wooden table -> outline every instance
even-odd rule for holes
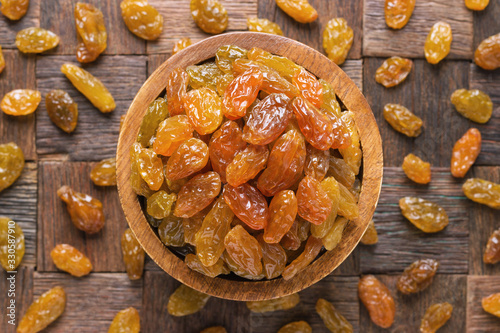
[[[377,246],[359,246],[348,260],[332,275],[300,294],[302,302],[292,310],[266,314],[251,314],[244,304],[212,298],[200,313],[183,318],[170,317],[166,309],[168,297],[179,284],[148,261],[143,279],[131,283],[125,274],[121,256],[119,236],[127,226],[120,207],[116,189],[99,188],[93,185],[87,175],[97,160],[114,156],[121,115],[125,113],[134,95],[150,73],[170,55],[174,41],[181,37],[191,37],[195,42],[206,37],[194,24],[190,17],[188,0],[149,0],[165,17],[164,32],[158,41],[145,43],[127,30],[120,16],[119,1],[90,0],[103,11],[108,29],[108,48],[96,62],[84,67],[103,81],[116,99],[117,109],[111,114],[103,115],[74,89],[59,69],[64,62],[76,63],[75,53],[76,43],[73,10],[76,0],[32,0],[28,13],[20,22],[9,22],[2,16],[0,20],[0,41],[6,60],[6,68],[0,76],[0,95],[16,88],[36,88],[44,94],[55,88],[67,90],[80,107],[79,123],[75,133],[67,135],[51,124],[43,101],[34,115],[19,119],[0,114],[0,143],[14,141],[22,148],[28,161],[21,177],[14,185],[0,194],[0,215],[10,216],[21,225],[26,237],[27,251],[17,274],[16,291],[18,321],[33,299],[54,285],[63,285],[68,295],[66,312],[45,332],[105,332],[116,312],[132,305],[141,312],[143,332],[197,332],[211,325],[223,325],[232,333],[254,332],[259,333],[275,332],[283,325],[294,320],[307,320],[316,332],[328,332],[313,308],[319,296],[332,301],[359,333],[383,331],[372,324],[366,311],[357,299],[357,283],[362,274],[374,273],[389,286],[397,302],[397,319],[389,332],[416,332],[426,308],[432,303],[446,301],[454,305],[452,319],[438,332],[500,332],[500,320],[481,311],[480,301],[483,296],[500,291],[500,266],[483,265],[481,257],[490,232],[500,227],[500,213],[467,200],[461,190],[462,180],[453,179],[449,172],[451,150],[455,141],[470,127],[477,127],[483,135],[482,153],[467,177],[481,177],[500,183],[500,70],[485,72],[472,63],[473,52],[481,40],[500,31],[500,1],[492,0],[484,12],[473,13],[465,8],[462,0],[419,1],[408,25],[402,31],[389,31],[383,19],[383,0],[310,0],[320,14],[318,21],[308,25],[298,24],[276,7],[274,0],[222,0],[230,16],[229,31],[246,30],[246,16],[258,16],[273,20],[281,26],[286,36],[296,39],[322,51],[320,33],[328,20],[335,17],[345,17],[355,33],[353,46],[343,68],[363,90],[377,118],[384,144],[385,174],[381,198],[374,218],[380,237]],[[96,236],[86,236],[72,226],[63,203],[56,197],[56,189],[64,183],[103,201],[107,220],[106,227]],[[420,196],[440,203],[448,213],[451,223],[443,232],[426,236],[403,218],[397,204],[399,198],[407,195]],[[490,94],[494,104],[493,118],[485,125],[475,124],[457,114],[449,100],[451,93],[457,88],[478,88]],[[411,262],[423,258],[436,258],[441,264],[432,286],[418,295],[402,296],[395,288],[396,276]],[[48,254],[56,243],[71,243],[89,256],[94,265],[94,272],[88,277],[78,279],[57,271]],[[15,32],[30,26],[39,26],[53,31],[62,38],[58,48],[37,56],[20,54],[14,46]],[[439,20],[448,22],[453,30],[452,51],[445,61],[435,67],[423,60],[423,44],[430,27]],[[387,103],[399,103],[408,107],[424,120],[424,133],[415,139],[406,138],[393,130],[382,118],[382,108]],[[386,89],[375,83],[374,72],[386,56],[405,56],[414,59],[414,69],[405,82],[398,87]],[[427,186],[417,186],[406,178],[400,167],[404,156],[412,152],[433,164],[433,181]],[[5,271],[0,272],[1,332],[15,332],[3,314],[7,304]]]

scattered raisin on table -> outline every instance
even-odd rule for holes
[[[404,159],[402,166],[404,172],[408,178],[416,183],[421,184],[428,184],[431,180],[431,167],[430,163],[424,161],[417,156],[413,154],[408,154]]]
[[[393,325],[396,309],[395,302],[388,288],[373,275],[366,275],[361,278],[358,284],[358,294],[360,299],[368,311],[372,322],[378,326],[384,328],[388,328]]]
[[[188,37],[183,37],[175,42],[175,43],[172,50],[172,55],[174,55],[184,49],[193,44],[190,38]]]
[[[404,197],[399,200],[399,206],[404,217],[406,218],[419,229],[426,233],[433,233],[441,231],[448,225],[449,221],[448,217],[444,209],[440,206],[427,200],[415,197]]]
[[[218,34],[223,32],[226,30],[228,23],[228,15],[226,10],[222,4],[217,0],[191,0],[190,5],[191,14],[194,21],[198,26],[202,30],[207,33],[214,34]]]
[[[381,66],[377,69],[375,77],[376,81],[381,84],[387,88],[393,87],[399,84],[405,80],[411,71],[413,66],[413,62],[409,59],[394,56],[385,60]]]
[[[21,227],[19,225],[9,218],[0,216],[0,265],[7,271],[15,271],[21,262],[25,252],[25,241],[24,234]]]
[[[466,118],[481,124],[488,122],[492,115],[493,109],[493,104],[488,94],[476,89],[469,90],[463,89],[459,89],[454,91],[451,97],[451,102],[459,113]]]
[[[112,158],[104,159],[95,165],[91,170],[90,177],[94,184],[98,186],[113,186],[117,185],[116,176],[116,158],[114,157]]]
[[[420,329],[420,333],[434,333],[440,329],[451,317],[453,309],[453,306],[447,302],[434,304],[428,307],[421,322]]]
[[[385,0],[384,13],[387,26],[393,29],[401,29],[407,24],[411,17],[415,6],[415,0]]]
[[[298,293],[295,293],[290,295],[282,297],[269,300],[261,301],[247,301],[246,305],[251,312],[258,313],[263,313],[276,311],[281,310],[287,310],[292,308],[296,306],[300,301],[300,297]]]
[[[496,293],[483,298],[482,300],[482,304],[483,310],[495,316],[500,317],[500,293]]]
[[[315,8],[311,6],[308,0],[276,0],[276,3],[281,10],[282,10],[296,21],[300,23],[310,23],[314,21],[318,18],[318,14]]]
[[[29,5],[29,0],[3,0],[1,1],[2,6],[0,10],[4,16],[5,16],[11,20],[18,20],[22,18],[26,13],[28,9]]]
[[[373,245],[377,243],[378,243],[378,234],[373,220],[370,220],[368,227],[360,241],[362,244],[367,245]]]
[[[143,249],[132,232],[131,229],[127,228],[122,235],[121,240],[121,247],[123,258],[127,274],[130,280],[136,280],[141,278],[143,273],[144,263],[145,257],[145,253]]]
[[[482,41],[476,50],[474,56],[474,62],[480,67],[486,70],[492,70],[496,69],[500,67],[500,33],[489,37]]]
[[[283,33],[279,25],[267,19],[263,18],[248,17],[247,22],[247,26],[249,31],[266,33],[277,35],[283,35]]]
[[[72,246],[68,244],[59,244],[54,247],[50,253],[50,255],[54,263],[57,268],[70,274],[76,277],[81,277],[87,275],[92,271],[93,267],[89,259],[81,252]]]
[[[468,9],[478,11],[484,10],[488,5],[489,4],[489,0],[465,0],[465,4]]]
[[[397,281],[397,288],[401,293],[406,294],[417,293],[427,288],[432,282],[434,275],[435,275],[439,265],[437,261],[432,259],[422,259],[414,262],[408,267],[404,271]]]
[[[56,286],[43,294],[31,304],[25,314],[21,319],[17,328],[17,333],[25,333],[38,332],[44,329],[53,322],[64,312],[66,304],[66,295],[64,290],[61,286]]]
[[[353,37],[354,37],[352,28],[348,26],[347,21],[343,18],[334,18],[329,21],[323,32],[323,47],[328,56],[335,64],[340,65],[344,63],[353,42]]]
[[[495,264],[499,262],[500,262],[500,229],[496,229],[491,235],[488,240],[484,253],[483,258],[483,262],[489,264]]]
[[[25,161],[24,155],[20,147],[18,147],[15,143],[11,142],[4,144],[0,144],[0,192],[11,186],[19,177],[24,169]]]
[[[281,327],[277,333],[312,333],[312,329],[310,325],[307,322],[303,321],[296,321],[286,324],[285,326]]]
[[[423,121],[404,106],[397,104],[387,104],[384,106],[383,115],[385,120],[397,131],[410,137],[416,137],[420,135],[422,130]]]
[[[5,60],[3,53],[2,47],[0,45],[0,73],[2,73],[5,68],[6,65]]]
[[[78,105],[73,100],[68,93],[62,90],[52,90],[46,95],[45,100],[46,109],[49,116],[51,120],[54,124],[65,132],[70,133],[74,131],[77,125],[78,117]]]
[[[452,40],[452,32],[451,28],[449,24],[445,22],[438,22],[433,25],[426,39],[424,50],[426,60],[431,64],[437,64],[442,60],[449,54],[451,46]]]
[[[129,307],[129,308],[119,311],[115,316],[108,330],[108,333],[120,333],[124,332],[131,333],[140,333],[140,318],[139,313],[134,307]]]
[[[456,142],[454,146],[452,151],[451,166],[451,172],[453,176],[459,178],[463,178],[471,167],[475,162],[481,150],[481,142],[482,144],[481,133],[475,128],[471,128]]]
[[[103,13],[98,8],[91,4],[78,2],[75,6],[74,13],[78,42],[77,53],[77,60],[82,63],[86,63],[94,61],[107,48],[107,33],[104,21]]]
[[[170,295],[167,307],[168,313],[173,316],[179,317],[189,315],[197,312],[201,310],[209,300],[210,296],[190,288],[183,284],[182,284]]]
[[[123,0],[120,5],[122,17],[128,29],[133,33],[139,37],[146,40],[154,40],[158,38],[162,32],[163,28],[163,17],[154,7],[149,4],[147,0]]]
[[[18,49],[23,53],[41,53],[56,47],[60,41],[59,37],[54,33],[48,30],[43,29],[38,27],[30,27],[32,28],[27,28],[20,31],[16,34],[16,39],[15,43]]]
[[[227,333],[227,331],[224,327],[220,326],[213,326],[215,327],[210,327],[203,330],[199,333]]]
[[[23,116],[31,114],[36,110],[41,100],[41,94],[38,90],[24,89],[17,89],[11,91],[4,95],[0,104],[0,107],[5,114],[13,116]]]
[[[500,209],[500,184],[495,183],[490,181],[478,178],[470,178],[464,183],[462,187],[463,191],[467,198],[478,203],[483,204],[495,209]]]
[[[332,332],[351,333],[353,332],[353,328],[351,324],[347,320],[332,304],[324,299],[320,298],[317,302],[315,307],[316,311],[323,321],[328,330]]]

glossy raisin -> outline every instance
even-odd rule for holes
[[[317,108],[308,101],[300,97],[298,97],[293,99],[289,105],[296,116],[300,129],[302,133],[310,144],[316,148],[322,150],[327,150],[332,146],[333,140],[332,136],[333,126],[329,118],[318,110]]]
[[[310,325],[307,322],[303,321],[296,321],[287,324],[279,329],[278,333],[312,333],[312,329]]]
[[[258,241],[262,251],[262,256],[263,272],[267,279],[273,279],[281,275],[285,268],[287,261],[287,256],[285,251],[280,244],[270,244],[265,241],[261,234],[256,237]]]
[[[226,167],[226,178],[228,183],[233,187],[237,187],[254,178],[266,166],[269,154],[269,150],[266,146],[250,145],[242,151],[236,154],[232,162]]]
[[[307,145],[306,150],[307,153],[306,158],[304,170],[306,176],[310,176],[316,180],[321,181],[325,176],[329,168],[330,154],[328,150],[323,151],[315,148],[311,145]]]
[[[229,119],[235,120],[242,117],[246,114],[246,110],[255,100],[262,84],[263,80],[263,73],[258,69],[252,69],[243,73],[231,81],[227,87],[222,104],[222,113]]]
[[[11,20],[18,20],[22,18],[26,13],[28,9],[29,5],[29,0],[0,0],[1,5],[0,10],[2,14]]]
[[[141,278],[143,273],[145,257],[145,253],[142,247],[137,240],[131,229],[126,229],[122,235],[121,240],[121,247],[123,259],[127,274],[130,280],[136,280]]]
[[[218,34],[223,32],[226,30],[228,23],[228,15],[226,10],[221,3],[217,0],[191,0],[190,5],[191,14],[193,19],[200,29],[207,33],[214,34]]]
[[[129,307],[129,308],[119,311],[115,316],[108,330],[108,333],[121,333],[125,332],[130,333],[140,333],[140,318],[139,313],[134,307]]]
[[[180,68],[177,68],[168,75],[166,89],[166,98],[168,105],[168,113],[173,116],[185,113],[185,109],[183,99],[186,95],[186,91],[189,81],[189,77],[186,71]],[[192,98],[187,101],[189,102]]]
[[[237,59],[242,59],[240,58],[247,59],[247,50],[242,48],[235,45],[224,45],[217,50],[215,55],[216,59],[215,61],[217,65],[221,71],[227,74],[232,74],[233,72],[232,66],[233,62]]]
[[[58,244],[51,250],[50,255],[54,263],[57,268],[70,274],[77,277],[81,277],[89,274],[93,267],[89,259],[82,253],[78,250],[72,246],[68,244]]]
[[[326,176],[333,176],[336,180],[342,184],[347,188],[351,188],[353,186],[356,176],[344,159],[336,157],[331,155],[329,159],[329,167]]]
[[[437,64],[449,54],[451,46],[452,40],[452,32],[451,28],[449,24],[445,22],[438,22],[433,25],[426,39],[424,50],[426,60],[431,64]]]
[[[312,104],[317,108],[321,107],[323,103],[323,96],[322,85],[318,81],[315,76],[302,67],[300,67],[295,70],[292,80],[293,84],[299,89],[300,96]]]
[[[192,45],[192,42],[190,38],[188,37],[183,37],[175,42],[175,43],[172,50],[172,55],[174,55],[184,49]]]
[[[282,238],[280,242],[280,245],[286,250],[291,251],[295,251],[299,249],[302,243],[302,241],[299,237],[299,217],[298,215],[296,219],[288,231]],[[309,226],[309,222],[304,220]]]
[[[134,155],[133,157],[137,164],[138,171],[143,180],[145,181],[151,190],[155,191],[159,190],[162,185],[164,181],[163,169],[163,165],[162,161],[152,149],[144,148],[138,143],[134,143],[133,147],[132,147]]]
[[[237,225],[228,232],[224,239],[225,249],[228,255],[234,262],[238,266],[253,275],[258,275],[263,272],[262,259],[262,250],[257,240],[252,236],[241,226]]]
[[[500,229],[498,229],[493,232],[489,238],[484,252],[483,258],[483,262],[487,264],[495,264],[499,262],[500,262]]]
[[[357,200],[353,194],[344,186],[340,183],[338,184],[339,188],[340,196],[339,203],[338,214],[352,220],[359,216],[359,209],[357,204]]]
[[[256,275],[255,275],[249,272],[244,269],[246,265],[245,266],[241,266],[234,261],[227,253],[225,250],[222,257],[227,266],[229,267],[230,271],[239,276],[249,280],[261,280],[265,278],[264,272],[260,274]]]
[[[404,159],[402,166],[402,168],[408,178],[416,183],[423,184],[428,184],[431,180],[431,167],[430,163],[424,161],[415,155],[413,154],[408,154]]]
[[[452,314],[453,307],[449,302],[440,303],[434,304],[428,307],[421,322],[420,329],[420,333],[434,333],[438,331],[450,318]]]
[[[207,87],[215,91],[217,83],[220,78],[224,73],[218,67],[215,62],[209,62],[196,66],[189,66],[185,69],[189,76],[189,85],[194,89],[202,88],[203,87]]]
[[[483,124],[489,121],[492,115],[493,109],[493,104],[488,94],[476,89],[469,90],[463,89],[457,89],[451,96],[451,102],[459,113],[463,116],[475,122]]]
[[[25,252],[25,238],[22,229],[19,225],[9,218],[0,216],[0,265],[7,271],[15,271],[21,262]]]
[[[480,43],[474,54],[474,62],[480,67],[486,70],[494,70],[500,67],[500,32],[487,38]]]
[[[312,223],[310,230],[312,235],[317,238],[324,238],[331,229],[335,222],[337,216],[340,199],[340,188],[338,182],[332,177],[328,177],[321,182],[321,187],[325,192],[329,198],[332,203],[331,210],[329,214],[324,222],[318,225]]]
[[[338,149],[340,153],[344,159],[346,163],[351,169],[355,175],[358,175],[360,168],[362,160],[362,153],[359,134],[354,118],[354,114],[350,111],[342,113],[341,119],[346,126],[348,132],[350,137],[350,144],[347,139],[347,141],[340,141],[348,144],[345,146],[339,146]],[[346,139],[346,137],[342,134],[340,135]]]
[[[236,216],[253,229],[257,230],[264,229],[268,222],[269,214],[268,204],[264,196],[254,187],[246,183],[238,187],[234,187],[230,185],[226,185],[224,189],[224,199]]]
[[[177,148],[169,159],[166,165],[165,176],[171,180],[175,180],[183,178],[203,169],[207,164],[209,156],[208,146],[201,140],[194,138],[190,138],[185,141]]]
[[[221,274],[228,274],[229,270],[224,264],[223,260],[219,258],[215,265],[209,266],[204,266],[197,256],[193,254],[188,254],[185,258],[185,262],[188,267],[197,272],[213,278]]]
[[[159,124],[169,116],[169,111],[167,107],[167,101],[163,98],[160,97],[155,100],[149,105],[145,115],[141,123],[137,140],[143,147],[152,146],[155,139],[155,134]]]
[[[300,297],[298,293],[295,293],[290,295],[282,297],[269,300],[261,301],[247,301],[246,305],[249,310],[254,313],[261,313],[272,312],[280,310],[287,310],[293,308],[298,305],[300,301]]]
[[[117,184],[116,177],[116,158],[112,157],[114,158],[105,159],[96,164],[91,170],[90,177],[94,184],[98,186],[114,186]]]
[[[463,178],[475,162],[481,150],[481,133],[475,128],[471,128],[456,142],[453,148],[451,162],[451,172],[453,176],[459,178]]]
[[[17,89],[11,91],[4,95],[0,104],[0,107],[4,113],[13,116],[23,116],[31,114],[36,110],[41,100],[41,94],[39,91],[28,89]]]
[[[340,65],[344,63],[347,56],[352,45],[354,36],[352,28],[348,26],[347,21],[343,18],[334,18],[329,21],[323,31],[323,47],[328,56],[335,64]]]
[[[316,311],[323,321],[328,330],[335,333],[353,333],[353,327],[347,320],[333,305],[333,304],[324,299],[320,298],[317,302],[315,307]]]
[[[184,108],[189,119],[194,128],[200,135],[211,134],[219,127],[222,121],[221,100],[217,93],[209,88],[203,87],[203,88],[192,90],[182,97]]]
[[[500,293],[496,293],[483,298],[482,301],[482,306],[483,310],[497,317],[500,317]]]
[[[186,218],[191,217],[201,211],[212,203],[215,198],[219,195],[221,188],[221,180],[219,175],[215,172],[206,172],[208,173],[198,175],[189,180],[181,189],[178,194],[174,214],[176,216]]]
[[[95,60],[107,47],[107,33],[102,12],[92,4],[78,2],[75,6],[74,12],[75,22],[78,38],[79,36],[79,45],[77,51],[77,60],[84,63],[91,62]]]
[[[468,9],[478,11],[484,10],[488,5],[489,4],[489,0],[465,0],[465,4]]]
[[[367,245],[373,245],[377,243],[378,243],[378,234],[374,223],[373,220],[370,220],[369,224],[363,236],[360,241],[362,244]]]
[[[167,306],[168,313],[173,316],[179,317],[189,315],[195,313],[199,311],[204,307],[210,296],[190,288],[185,285],[181,284],[170,296]]]
[[[268,243],[279,243],[283,237],[291,228],[296,218],[298,208],[297,203],[297,199],[293,191],[289,190],[284,190],[277,193],[273,198],[269,206],[269,221],[265,227],[264,236],[264,240]]]
[[[16,34],[16,39],[15,43],[18,49],[23,53],[41,53],[50,49],[55,48],[59,44],[60,40],[58,36],[54,33],[48,30],[36,27],[30,27],[32,28],[27,28],[20,31]]]
[[[0,144],[0,192],[11,186],[19,177],[24,169],[25,161],[24,155],[20,147],[18,147],[15,143],[11,142],[4,144]]]
[[[73,132],[76,127],[77,123],[78,115],[78,106],[73,100],[68,93],[62,90],[51,90],[46,96],[45,101],[47,112],[52,122],[58,127],[64,131],[68,133]]]
[[[349,222],[349,220],[342,216],[338,216],[335,220],[331,228],[327,233],[322,239],[322,243],[327,251],[331,251],[337,247],[340,242],[342,238],[343,232]]]
[[[66,294],[63,288],[59,286],[56,286],[38,297],[29,307],[25,314],[21,319],[17,328],[17,333],[27,333],[38,332],[44,329],[58,318],[64,312],[66,304]]]
[[[385,60],[381,66],[377,69],[375,77],[376,81],[381,84],[387,88],[393,87],[399,84],[405,80],[411,71],[413,66],[413,62],[409,59],[394,56]]]
[[[358,294],[360,299],[368,311],[371,319],[374,324],[383,328],[388,328],[393,325],[396,310],[395,303],[393,298],[389,290],[385,285],[372,275],[366,275],[361,278],[358,284]]]
[[[401,105],[395,104],[387,104],[384,106],[383,115],[385,120],[397,131],[410,137],[416,137],[420,135],[422,130],[422,120],[405,107]]]
[[[404,27],[408,22],[412,15],[415,5],[415,0],[385,0],[385,5],[384,10],[386,25],[393,29],[400,29]]]
[[[249,31],[267,33],[277,35],[283,35],[283,33],[279,25],[267,19],[263,18],[258,18],[252,17],[254,18],[247,18],[247,26]]]
[[[300,183],[297,192],[298,213],[301,217],[310,222],[317,225],[321,224],[326,220],[332,209],[332,201],[328,196],[321,186],[320,182],[310,176],[306,176]]]
[[[163,17],[154,7],[149,4],[147,0],[125,0],[120,3],[121,15],[128,29],[137,36],[146,40],[154,40],[159,37],[163,29]]]
[[[424,232],[429,233],[433,233],[441,231],[448,225],[449,221],[448,217],[444,209],[440,206],[424,199],[413,197],[404,197],[399,200],[399,206],[404,217],[408,219],[411,223]]]
[[[462,187],[463,191],[467,198],[475,202],[483,204],[495,209],[500,209],[500,184],[478,178],[471,178],[464,183]]]
[[[434,275],[435,275],[439,265],[437,261],[432,259],[422,259],[414,262],[408,267],[404,271],[397,281],[397,287],[400,292],[404,294],[408,294],[417,293],[427,288],[432,282]]]
[[[157,130],[156,138],[153,145],[153,150],[158,154],[166,156],[172,155],[181,144],[186,140],[192,137],[194,129],[186,115],[179,115],[177,116],[169,117],[160,123]]]
[[[303,252],[294,260],[286,267],[282,274],[283,280],[289,280],[297,274],[308,266],[318,255],[323,245],[321,239],[310,236],[307,241]]]
[[[185,245],[184,237],[183,219],[172,215],[170,215],[162,220],[162,222],[158,228],[158,234],[161,240],[165,245],[170,246],[177,247],[181,247]]]
[[[298,65],[291,60],[285,57],[277,55],[272,54],[258,47],[254,47],[248,51],[247,55],[248,59],[249,59],[273,69],[290,82],[291,82],[296,70],[300,70],[301,66]]]
[[[308,0],[276,0],[276,3],[280,9],[290,16],[296,21],[300,23],[308,23],[312,22],[316,20],[318,16],[318,14],[314,7],[311,6]]]

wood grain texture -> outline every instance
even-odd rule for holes
[[[344,72],[322,55],[310,48],[283,37],[256,33],[233,33],[220,35],[206,40],[176,54],[165,63],[151,76],[137,95],[130,108],[119,140],[117,156],[117,179],[120,196],[127,220],[146,252],[166,271],[178,280],[203,292],[219,297],[240,300],[254,300],[279,297],[299,291],[316,282],[333,271],[352,251],[364,232],[377,202],[382,174],[382,156],[380,139],[373,115],[368,105],[355,85]],[[354,117],[359,129],[361,143],[364,148],[363,155],[363,187],[360,197],[360,217],[348,225],[344,233],[344,241],[335,250],[321,256],[312,264],[288,281],[280,279],[256,282],[240,281],[231,281],[219,278],[211,279],[191,271],[179,258],[175,256],[162,244],[145,219],[136,196],[130,186],[129,180],[130,172],[129,147],[135,140],[146,107],[162,91],[169,73],[172,69],[198,63],[211,57],[221,45],[232,44],[247,48],[257,43],[272,53],[287,57],[308,69],[317,76],[330,82],[339,97],[349,109],[354,110]]]
[[[37,61],[37,85],[43,96],[42,102],[37,113],[37,147],[39,155],[68,155],[71,160],[99,160],[115,156],[121,116],[126,113],[130,103],[146,78],[146,70],[147,58],[143,56],[102,56],[95,62],[86,66],[85,69],[101,80],[113,96],[117,106],[113,113],[103,114],[97,109],[76,89],[60,70],[61,65],[65,63],[77,63],[72,56],[40,56]],[[76,130],[70,134],[65,133],[53,124],[48,116],[45,106],[45,95],[53,89],[61,89],[68,92],[78,105],[79,115]]]
[[[25,253],[21,264],[28,266],[36,266],[36,251],[37,229],[37,164],[29,161],[25,166],[20,178],[10,187],[0,193],[0,216],[6,216],[12,219],[22,228],[25,238]]]
[[[175,317],[170,315],[167,310],[168,301],[170,296],[180,284],[175,280],[164,272],[156,271],[146,271],[144,278],[144,285],[147,286],[144,290],[143,301],[142,332],[148,333],[159,332],[199,332],[203,329],[212,326],[224,326],[228,332],[241,333],[247,333],[252,332],[249,323],[249,311],[246,307],[244,302],[228,301],[211,297],[203,309],[197,313],[183,317]],[[161,320],[159,320],[159,314],[161,314]]]
[[[282,29],[285,37],[286,36],[306,44],[325,54],[323,47],[323,31],[329,20],[339,17],[345,18],[349,26],[353,29],[354,37],[353,43],[348,55],[348,59],[361,59],[361,53],[363,34],[363,23],[362,19],[363,7],[363,0],[332,0],[328,1],[318,0],[310,0],[309,3],[318,11],[319,15],[317,20],[308,24],[302,24],[297,22],[276,6],[276,0],[260,0],[260,2],[268,3],[268,5],[259,5],[259,17],[265,17],[277,23]]]
[[[171,52],[166,53],[149,54],[148,57],[147,69],[148,77],[164,62],[171,56]]]
[[[432,182],[427,186],[418,185],[407,179],[401,168],[386,168],[384,170],[384,180],[380,200],[374,216],[374,220],[379,236],[378,244],[371,246],[360,245],[361,249],[360,262],[362,273],[400,273],[410,264],[416,260],[426,258],[430,258],[438,260],[440,264],[439,273],[456,273],[467,274],[468,270],[469,230],[469,221],[474,221],[467,200],[463,195],[461,188],[462,181],[455,180],[446,168],[432,168]],[[418,229],[402,216],[398,203],[401,197],[412,196],[421,197],[436,203],[445,209],[449,218],[449,225],[442,231],[432,234],[426,234]]]
[[[96,187],[91,181],[89,176],[93,164],[86,162],[64,162],[44,161],[39,164],[39,192],[37,266],[37,271],[58,271],[50,258],[50,252],[57,244],[68,243],[87,255],[92,263],[94,272],[121,272],[125,271],[122,259],[120,240],[123,231],[128,227],[120,206],[116,188],[112,187]],[[68,185],[76,191],[87,194],[101,201],[106,219],[104,228],[98,233],[94,235],[87,235],[74,226],[67,211],[66,205],[57,195],[57,190],[64,185]]]
[[[314,332],[329,332],[322,320],[317,313],[315,309],[316,303],[319,298],[323,298],[332,303],[335,307],[353,326],[354,332],[364,332],[359,325],[359,314],[358,285],[359,277],[355,276],[347,277],[342,277],[328,276],[319,283],[299,293],[300,297],[300,303],[295,307],[289,310],[264,313],[250,313],[251,332],[260,333],[274,333],[289,322],[303,320],[310,324]]]
[[[15,307],[14,311],[15,317],[15,322],[18,323],[22,315],[24,314],[31,303],[33,298],[33,281],[34,267],[21,265],[17,269],[17,273],[11,273],[7,274],[3,269],[0,269],[0,290],[2,291],[0,294],[0,304],[2,307],[0,323],[0,331],[4,333],[16,333],[16,326],[7,323],[12,319],[6,315],[12,312],[6,308],[11,305],[11,300],[15,300]],[[15,297],[9,297],[8,293],[12,293],[13,291],[15,293]],[[15,286],[12,287],[11,283],[15,278]]]
[[[482,138],[481,152],[476,162],[476,165],[500,165],[500,154],[498,153],[500,150],[500,131],[497,130],[500,128],[500,71],[487,71],[482,69],[474,64],[471,64],[469,77],[470,79],[470,89],[478,89],[488,94],[493,102],[493,113],[491,119],[485,124],[481,124],[471,123],[471,127],[475,127],[480,130]],[[500,6],[496,5],[499,9]]]
[[[395,55],[414,58],[424,58],[424,46],[427,35],[434,24],[439,21],[447,22],[452,28],[453,39],[450,53],[446,59],[471,59],[473,54],[473,13],[465,7],[463,0],[448,0],[416,1],[414,12],[407,25],[402,30],[393,30],[386,25],[384,13],[384,1],[374,0],[364,0],[364,17],[363,56],[389,57]]]
[[[166,0],[150,0],[149,3],[157,9],[165,18],[163,32],[157,40],[147,43],[147,53],[167,53],[171,52],[174,44],[178,39],[185,37],[189,37],[194,43],[211,36],[211,35],[204,32],[196,25],[192,18],[190,10],[190,1]],[[257,0],[243,0],[235,1],[223,0],[221,2],[228,13],[229,19],[228,27],[226,32],[230,32],[234,31],[247,29],[247,17],[252,17],[257,16]]]
[[[85,333],[106,332],[114,317],[120,311],[129,307],[134,307],[142,314],[143,280],[130,281],[126,274],[93,273],[80,279],[74,278],[64,273],[44,273],[34,272],[33,293],[34,300],[54,286],[60,286],[65,290],[67,298],[65,311],[59,318],[43,331],[49,333],[78,332]]]
[[[0,96],[3,96],[10,91],[16,89],[36,89],[35,72],[35,57],[21,54],[16,50],[3,50],[6,66],[4,70],[0,75]],[[0,134],[1,142],[5,143],[13,141],[22,149],[26,159],[31,160],[36,159],[35,135],[35,114],[18,117],[7,115],[0,110]],[[40,112],[39,108],[36,112]]]
[[[492,294],[500,292],[500,276],[477,276],[471,275],[467,277],[467,322],[466,331],[469,333],[475,333],[498,332],[500,325],[500,319],[484,311],[481,304],[482,298],[486,297]]]
[[[500,265],[483,264],[483,254],[489,238],[494,231],[500,228],[500,211],[488,207],[471,201],[469,203],[471,220],[470,218],[469,259],[469,275],[500,275]],[[474,167],[470,177],[475,177],[484,179],[498,183],[500,183],[500,167]]]
[[[473,42],[474,52],[481,41],[492,35],[500,33],[500,20],[498,19],[500,16],[500,2],[494,0],[492,1],[490,0],[488,6],[482,11],[473,11],[473,20],[474,24],[473,35],[474,39]]]
[[[40,4],[43,0],[31,0],[28,10],[25,16],[19,20],[15,21],[10,20],[2,14],[0,14],[0,39],[2,48],[6,48],[17,49],[15,45],[15,39],[17,32],[23,29],[31,27],[40,27]]]
[[[418,294],[412,295],[404,295],[397,291],[396,286],[398,276],[381,275],[375,276],[388,287],[396,303],[396,315],[394,323],[389,329],[382,329],[372,323],[365,307],[360,304],[360,325],[363,333],[388,332],[395,332],[415,333],[420,332],[419,327],[426,310],[432,304],[444,302],[448,302],[454,307],[450,320],[437,332],[442,333],[453,333],[464,332],[466,315],[466,295],[467,277],[463,275],[449,275],[439,274],[434,277],[432,284],[426,289]]]
[[[72,61],[76,61],[76,57],[77,37],[75,24],[74,11],[75,6],[78,0],[51,0],[51,1],[41,1],[40,22],[41,27],[52,31],[60,37],[61,41],[58,48],[47,53],[65,54],[69,54],[73,55]],[[107,48],[103,54],[141,54],[145,53],[146,45],[145,41],[137,37],[128,30],[121,16],[120,1],[110,1],[88,0],[84,2],[92,4],[102,11],[108,36],[107,43]]]
[[[346,61],[341,67],[341,68],[350,78],[363,93],[363,60],[346,60]]]
[[[385,59],[378,58],[365,58],[363,70],[364,93],[375,115],[382,136],[385,166],[401,166],[404,158],[408,153],[413,153],[435,166],[445,167],[450,165],[452,148],[454,144],[467,130],[471,126],[472,122],[458,114],[451,103],[450,98],[454,90],[461,88],[468,88],[469,80],[469,63],[462,61],[447,61],[436,67],[429,64],[424,60],[415,60],[413,69],[405,81],[393,88],[387,88],[375,82],[375,72]],[[410,138],[394,130],[383,118],[383,107],[389,103],[402,104],[423,120],[422,134],[416,138]]]

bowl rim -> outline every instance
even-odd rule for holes
[[[383,171],[382,141],[374,115],[367,101],[353,81],[336,65],[321,53],[304,44],[282,36],[251,32],[233,32],[210,37],[192,45],[167,59],[149,77],[137,93],[128,110],[120,134],[116,153],[117,169],[117,184],[121,205],[128,223],[140,244],[153,261],[173,278],[194,289],[219,298],[242,301],[266,300],[281,297],[298,292],[312,285],[331,273],[349,256],[361,239],[372,217],[380,195]],[[347,108],[353,112],[356,125],[358,129],[363,156],[363,170],[360,195],[358,203],[360,213],[358,218],[349,222],[343,234],[341,243],[332,251],[327,251],[294,277],[287,281],[280,277],[272,280],[250,281],[235,281],[227,279],[207,277],[192,270],[163,244],[145,218],[138,199],[130,184],[130,164],[129,151],[138,133],[140,124],[149,104],[160,95],[165,88],[168,74],[178,67],[185,68],[189,65],[197,64],[215,56],[215,51],[221,46],[230,44],[249,49],[255,45],[274,54],[285,56],[331,84],[335,92]]]

